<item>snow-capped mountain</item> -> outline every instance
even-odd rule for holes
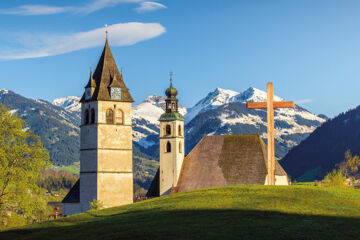
[[[81,110],[81,106],[79,100],[80,102],[80,97],[74,96],[68,96],[70,97],[58,98],[54,99],[52,102],[52,104],[63,108],[66,110],[74,112],[80,112]]]
[[[141,104],[135,105],[132,109],[133,138],[134,141],[139,143],[143,147],[147,148],[158,143],[153,140],[145,139],[150,135],[157,135],[159,132],[159,121],[160,115],[164,113],[165,107],[165,97],[154,95],[149,95]],[[180,105],[179,106],[179,112],[183,115],[187,114],[187,109]]]
[[[211,92],[204,98],[199,101],[191,108],[189,108],[187,113],[185,117],[186,123],[190,122],[197,115],[202,112],[213,109],[230,102],[232,98],[240,93],[231,90],[227,90],[220,88],[216,88],[215,91]]]
[[[251,87],[241,93],[230,90],[220,88],[216,88],[213,92],[210,92],[207,96],[196,103],[194,107],[188,109],[188,113],[185,117],[187,124],[197,115],[202,112],[208,111],[209,110],[214,109],[228,103],[235,102],[251,102],[266,101],[267,97],[267,93],[261,90]],[[274,101],[282,101],[283,99],[277,96],[274,96]]]
[[[185,118],[189,120],[186,124],[186,147],[187,151],[191,150],[204,134],[210,135],[259,133],[265,141],[267,137],[267,118],[266,109],[247,109],[246,102],[257,101],[266,101],[267,93],[258,89],[250,87],[242,93],[231,92],[230,95],[228,90],[218,89],[210,93],[203,99],[198,102],[193,108],[189,109],[188,114],[192,113],[195,117],[186,115]],[[282,157],[290,149],[298,144],[304,139],[326,120],[325,117],[318,116],[298,106],[294,108],[284,109],[275,109],[275,121],[276,150],[277,157]],[[274,95],[274,101],[281,101],[285,99]],[[218,99],[226,104],[220,105]],[[196,110],[197,114],[191,112]]]
[[[202,99],[189,109],[179,106],[179,111],[184,115],[185,121],[186,147],[187,151],[191,150],[204,134],[212,135],[225,134],[234,134],[259,133],[266,141],[266,126],[267,122],[265,109],[246,109],[246,102],[257,101],[266,101],[267,92],[251,87],[242,92],[217,88]],[[319,126],[326,121],[326,117],[322,115],[317,116],[298,106],[293,109],[276,109],[275,114],[277,157],[282,157],[290,149],[298,144]],[[159,125],[158,119],[165,109],[165,97],[150,95],[141,103],[132,107],[133,140],[142,151],[155,157],[157,156]],[[60,106],[70,111],[80,113],[78,97],[68,97],[53,100],[53,104]],[[274,96],[274,101],[281,101],[285,99],[278,96]]]

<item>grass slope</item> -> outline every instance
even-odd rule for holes
[[[232,187],[213,188],[198,190],[149,200],[125,206],[81,214],[61,219],[28,226],[0,233],[0,239],[99,239],[103,240],[110,239],[288,239],[358,239],[360,235],[360,192],[352,189],[342,189],[308,186],[273,187],[265,186],[230,186]]]

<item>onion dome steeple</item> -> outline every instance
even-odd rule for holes
[[[172,73],[170,73],[170,87],[166,89],[165,93],[167,97],[165,100],[166,104],[166,106],[165,113],[161,115],[160,119],[158,120],[162,121],[166,121],[179,120],[184,121],[184,119],[182,115],[178,112],[178,100],[176,97],[178,93],[177,89],[173,87],[172,82],[173,81],[172,77]]]
[[[172,86],[172,80],[173,82],[172,75],[171,73],[170,76],[170,87],[166,89],[165,93],[168,99],[169,98],[176,98],[177,94],[178,94],[177,89]]]

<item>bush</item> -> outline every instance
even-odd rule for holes
[[[346,179],[344,175],[342,170],[340,169],[334,169],[334,170],[326,175],[324,181],[328,186],[340,187],[345,186],[345,181]]]
[[[103,206],[102,202],[96,199],[95,199],[91,202],[90,203],[90,210],[99,210],[103,208]]]

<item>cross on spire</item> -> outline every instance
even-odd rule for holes
[[[106,24],[104,25],[105,27],[106,39],[108,39],[108,25]]]
[[[173,79],[172,80],[173,72],[171,70],[169,74],[170,76],[170,83],[172,87],[172,83]]]

